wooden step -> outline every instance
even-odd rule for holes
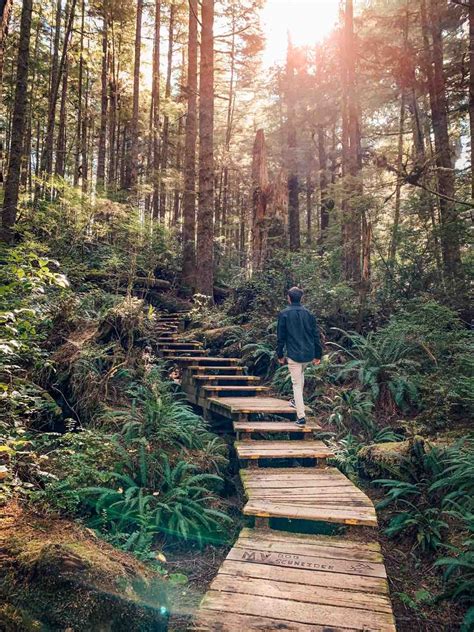
[[[336,468],[263,468],[241,470],[240,475],[248,501],[243,510],[245,515],[267,518],[283,518],[351,525],[377,526],[377,519],[375,510],[371,500]]]
[[[200,355],[204,356],[208,351],[204,349],[198,349],[194,348],[190,349],[174,348],[163,347],[159,349],[160,353],[165,355],[172,354],[176,355],[181,354],[184,356]]]
[[[230,366],[226,365],[222,366],[210,365],[205,365],[204,363],[201,365],[191,365],[186,367],[185,371],[189,371],[193,376],[199,376],[203,374],[207,374],[212,370],[217,377],[223,373],[228,374],[230,373],[241,374],[246,370],[246,367],[234,365]]]
[[[277,421],[270,420],[266,421],[234,421],[233,426],[238,439],[250,439],[252,434],[273,434],[277,433],[296,434],[300,437],[303,434],[310,438],[315,430],[319,430],[320,426],[308,423],[304,426],[298,426],[292,421]]]
[[[193,376],[190,378],[196,382],[210,383],[218,385],[224,385],[228,382],[239,383],[256,383],[260,382],[260,378],[256,376],[242,375],[220,375],[198,374]]]
[[[229,365],[239,364],[241,362],[240,358],[232,358],[214,357],[208,356],[204,357],[190,356],[185,357],[177,356],[170,356],[166,359],[180,361],[184,363],[187,363],[193,366],[200,365],[207,366],[209,365],[226,367]]]
[[[307,458],[318,460],[318,465],[325,464],[326,459],[334,456],[333,452],[322,441],[280,440],[262,440],[260,441],[236,441],[234,445],[239,459],[244,460],[277,459],[292,459]]]
[[[270,391],[270,387],[255,385],[244,386],[236,385],[238,386],[222,385],[223,386],[215,385],[205,385],[201,387],[203,392],[208,396],[217,397],[222,393],[224,393],[228,396],[247,393],[249,397],[256,393],[262,393]]]
[[[220,397],[218,398],[210,398],[209,401],[216,413],[232,418],[237,418],[253,414],[278,415],[287,416],[296,419],[296,412],[294,407],[290,406],[288,401],[282,399],[270,397],[256,397],[252,398],[244,397]]]
[[[219,570],[200,606],[195,623],[195,630],[221,632],[233,632],[237,630],[267,632],[281,631],[292,632],[322,632],[365,631],[396,632],[389,595],[386,573],[378,544],[346,540],[340,537],[308,536],[281,532],[244,529]]]
[[[202,348],[202,343],[196,342],[174,342],[169,340],[165,340],[157,344],[158,348],[163,347],[167,349],[175,350],[188,349],[198,349]]]

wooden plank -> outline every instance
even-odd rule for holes
[[[250,577],[273,580],[274,579],[316,587],[323,586],[339,588],[346,590],[362,590],[367,592],[381,594],[388,593],[388,585],[386,579],[382,577],[372,577],[346,573],[334,572],[330,570],[302,568],[262,562],[258,561],[254,562],[238,560],[231,560],[227,558],[220,567],[219,572],[245,577]]]
[[[321,626],[307,625],[274,619],[269,617],[265,617],[223,612],[201,608],[198,613],[193,629],[198,631],[221,632],[268,632],[273,630],[277,630],[281,632],[329,632],[327,626]],[[337,632],[343,629],[332,626],[330,632]],[[353,632],[355,628],[344,628],[345,632]]]
[[[268,482],[273,481],[292,481],[303,480],[320,481],[328,479],[334,484],[339,484],[348,485],[354,488],[358,489],[350,480],[343,475],[335,467],[327,467],[317,472],[319,473],[316,479],[314,470],[305,468],[267,468],[262,471],[250,474],[245,471],[241,471],[241,478],[246,481],[253,483],[263,480]]]
[[[395,632],[393,616],[389,614],[351,608],[320,605],[316,607],[312,604],[308,604],[279,598],[261,597],[250,599],[246,596],[233,593],[224,593],[210,590],[203,599],[203,607],[209,610],[213,610],[258,616],[264,616],[298,623],[316,625],[327,625],[342,627],[349,622],[352,627],[359,630],[377,630],[381,632]]]
[[[226,397],[230,395],[239,393],[247,393],[249,398],[253,393],[259,393],[266,392],[270,391],[269,387],[262,386],[258,385],[203,385],[202,388],[204,392],[210,396],[213,394],[220,397],[219,393],[227,393]]]
[[[182,354],[186,356],[190,356],[191,354],[204,355],[208,352],[204,349],[196,349],[192,348],[193,349],[174,348],[162,347],[158,349],[160,353],[178,354]]]
[[[371,507],[350,507],[337,509],[336,507],[296,506],[293,504],[278,502],[273,503],[251,498],[244,507],[243,514],[262,517],[275,517],[350,525],[360,525],[373,527],[377,527],[377,521],[375,510]]]
[[[201,365],[190,365],[185,369],[189,371],[195,376],[201,375],[201,372],[206,371],[215,371],[215,375],[219,375],[224,371],[228,372],[232,371],[236,374],[245,372],[245,367],[233,365],[229,366],[230,365],[215,366],[217,365],[205,365],[204,363]]]
[[[296,602],[311,603],[315,605],[327,605],[366,610],[391,614],[391,602],[386,596],[354,591],[350,592],[338,589],[321,587],[316,591],[304,585],[281,581],[275,581],[218,574],[212,583],[210,589],[216,591],[245,594],[260,597],[284,598]]]
[[[294,408],[289,405],[287,401],[276,398],[264,397],[245,398],[231,397],[222,397],[218,398],[210,398],[210,402],[223,409],[226,409],[232,413],[249,413],[284,414],[290,414],[296,417],[296,412]]]
[[[161,342],[158,341],[157,347],[159,348],[167,345],[167,348],[174,349],[179,349],[186,348],[193,349],[198,348],[202,348],[203,344],[196,342],[173,342],[169,340],[165,340]]]
[[[244,527],[241,531],[237,542],[242,538],[250,539],[254,538],[260,542],[285,542],[293,544],[301,544],[305,546],[309,544],[316,546],[328,546],[342,548],[352,550],[356,549],[362,551],[366,551],[369,555],[373,552],[381,553],[381,548],[379,543],[374,541],[367,542],[363,542],[356,540],[350,540],[341,537],[296,533],[277,530],[273,530],[263,533],[249,527]]]
[[[272,441],[252,441],[248,442],[236,441],[234,445],[238,455],[242,459],[277,458],[311,458],[326,459],[335,455],[322,441],[304,441],[292,440]]]
[[[297,568],[302,570],[319,571],[369,577],[375,577],[386,579],[386,572],[383,564],[364,560],[347,560],[334,557],[326,557],[323,555],[312,555],[266,551],[259,551],[250,547],[246,548],[242,547],[234,546],[229,553],[226,559],[238,562],[249,562],[253,564],[267,564],[287,568]]]
[[[193,380],[200,382],[207,382],[222,382],[227,380],[236,382],[260,382],[260,378],[256,376],[244,375],[215,375],[198,374],[193,376]]]
[[[194,356],[170,356],[166,359],[173,360],[177,360],[194,364],[202,362],[203,363],[216,364],[226,368],[230,364],[236,364],[240,362],[240,359],[232,358],[225,358],[205,356],[206,357]]]
[[[309,434],[321,428],[319,426],[306,424],[305,426],[297,426],[293,421],[275,421],[270,420],[266,421],[234,421],[233,426],[235,432],[260,433],[304,433]]]
[[[264,539],[258,530],[253,530],[258,534],[251,537],[244,537],[240,536],[235,546],[240,548],[253,549],[261,551],[270,551],[278,553],[285,553],[315,555],[321,557],[335,558],[356,561],[364,561],[382,564],[383,562],[382,554],[378,551],[369,550],[355,545],[348,547],[335,546],[330,542],[309,541],[304,544],[298,541],[286,540],[279,540],[273,541]],[[270,529],[269,533],[273,533]]]

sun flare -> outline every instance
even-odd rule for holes
[[[289,33],[295,45],[299,46],[312,45],[322,40],[331,32],[337,20],[339,7],[339,0],[268,0],[262,12],[262,25],[267,39],[264,56],[265,65],[270,65],[285,58],[286,51],[287,33]]]

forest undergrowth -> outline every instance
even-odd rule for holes
[[[253,374],[258,374],[280,397],[291,397],[291,383],[287,366],[279,367],[276,356],[276,314],[281,307],[285,289],[300,282],[306,290],[305,304],[318,316],[325,347],[321,365],[306,368],[305,396],[323,430],[321,435],[335,451],[334,464],[364,490],[375,502],[381,526],[381,538],[399,630],[471,630],[474,620],[474,550],[473,546],[474,436],[472,432],[473,398],[472,336],[457,312],[430,293],[368,305],[362,323],[350,287],[331,279],[331,266],[322,258],[308,252],[275,257],[266,270],[236,288],[232,298],[220,309],[201,308],[200,317],[204,325],[203,337],[215,350],[231,356],[241,355]]]
[[[287,287],[297,282],[305,285],[307,306],[318,315],[325,349],[321,365],[307,367],[306,397],[323,429],[322,436],[335,450],[334,464],[358,484],[378,503],[382,539],[399,629],[433,630],[471,628],[473,613],[473,441],[468,424],[472,414],[472,360],[470,335],[457,312],[431,294],[369,303],[362,319],[350,286],[336,282],[331,262],[314,251],[278,255],[250,280],[237,276],[226,300],[216,307],[197,294],[192,302],[180,296],[172,238],[163,230],[156,233],[152,246],[137,248],[142,229],[130,219],[119,215],[117,221],[99,241],[73,242],[74,231],[54,232],[62,216],[49,215],[51,239],[27,233],[20,244],[2,250],[2,399],[0,487],[2,504],[13,514],[18,506],[36,519],[75,521],[89,534],[144,563],[160,586],[160,602],[174,630],[185,630],[189,616],[240,528],[239,491],[235,488],[226,440],[215,435],[200,416],[185,403],[178,386],[154,352],[157,337],[156,324],[159,310],[189,310],[192,337],[201,337],[213,353],[242,357],[250,372],[261,376],[279,396],[290,396],[288,369],[277,366],[275,320]],[[14,631],[18,621],[44,622],[45,613],[7,587],[3,612]],[[59,613],[54,611],[46,617],[53,629]],[[19,573],[15,586],[26,580]],[[156,290],[158,281],[167,288]]]

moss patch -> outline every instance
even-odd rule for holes
[[[167,608],[163,583],[157,575],[134,558],[113,548],[93,535],[89,530],[83,529],[71,522],[54,518],[42,518],[26,512],[13,503],[6,508],[4,516],[0,521],[0,578],[0,600],[3,604],[1,613],[6,623],[6,630],[10,632],[18,630],[52,630],[69,628],[75,631],[114,631],[140,632],[165,630]]]

